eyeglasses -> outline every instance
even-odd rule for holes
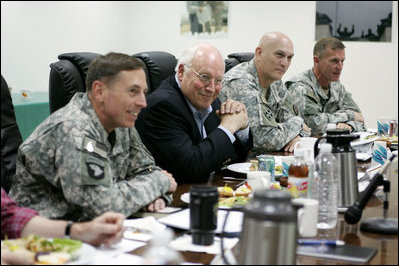
[[[201,74],[197,73],[194,69],[190,68],[196,75],[199,79],[204,85],[205,86],[209,85],[212,80],[213,80],[210,76],[206,74]],[[214,81],[215,86],[221,86],[222,82],[223,82],[223,78],[215,78]]]

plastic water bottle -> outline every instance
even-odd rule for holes
[[[169,244],[172,240],[173,236],[173,231],[167,228],[154,234],[154,235],[150,242],[150,247],[144,252],[143,257],[143,265],[176,265],[180,264],[184,261],[182,255],[176,250],[172,248]]]
[[[315,179],[319,183],[317,184],[318,190],[319,211],[317,228],[322,229],[330,229],[335,227],[337,223],[338,209],[337,211],[338,197],[338,174],[337,170],[338,168],[337,161],[335,157],[331,152],[333,146],[329,143],[323,143],[320,147],[320,151],[318,155],[315,160]]]
[[[318,200],[317,195],[317,184],[319,183],[315,183],[315,179],[314,174],[315,170],[315,166],[314,164],[315,160],[313,156],[313,150],[309,149],[304,149],[304,159],[307,165],[309,170],[308,173],[308,184],[307,197],[310,198],[317,200]]]

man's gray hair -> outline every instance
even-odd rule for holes
[[[178,60],[177,65],[176,63],[175,71],[178,72],[179,66],[180,65],[182,64],[188,67],[191,67],[192,61],[196,53],[200,48],[205,46],[206,45],[212,46],[210,44],[204,43],[196,43],[188,47],[184,50],[182,54]],[[223,59],[223,64],[225,63]],[[223,58],[221,55],[220,56]]]
[[[327,38],[323,38],[317,41],[314,47],[313,54],[321,58],[322,58],[327,48],[331,48],[333,50],[340,50],[345,48],[345,46],[339,39],[332,37],[325,37]]]

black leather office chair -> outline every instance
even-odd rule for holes
[[[147,81],[148,89],[148,93],[150,93],[156,89],[164,79],[171,75],[175,74],[175,69],[177,62],[175,56],[169,53],[161,51],[151,51],[149,52],[143,52],[134,54],[133,56],[143,61],[146,66],[145,72],[146,72]]]
[[[22,141],[22,137],[16,122],[15,114],[11,96],[8,86],[5,80],[1,74],[1,185],[4,190],[8,193],[11,185],[12,179],[15,174],[16,168],[16,161],[18,149]]]
[[[228,58],[233,58],[237,59],[240,63],[249,61],[254,57],[254,53],[252,52],[240,52],[238,53],[233,53],[228,55]]]
[[[85,52],[78,52],[74,53],[65,53],[58,56],[60,61],[50,64],[49,91],[49,95],[50,113],[52,113],[68,103],[76,92],[86,92],[85,81],[88,68],[91,62],[101,54],[96,53]],[[174,69],[176,65],[177,61],[175,57],[167,52],[157,51],[150,52],[143,52],[132,55],[145,63],[145,69],[149,91],[149,93],[156,89],[163,80],[170,75],[175,73]]]
[[[50,113],[52,113],[68,103],[76,92],[85,92],[86,90],[85,81],[88,68],[91,62],[101,54],[96,53],[85,52],[79,52],[75,53],[67,53],[61,54],[57,57],[60,61],[50,64],[49,91],[49,97]]]
[[[239,64],[240,64],[240,61],[238,59],[234,58],[229,58],[225,59],[225,72],[229,71],[230,69]]]

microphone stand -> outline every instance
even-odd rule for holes
[[[393,218],[388,218],[387,215],[389,204],[390,181],[384,178],[384,173],[388,167],[395,157],[394,154],[383,166],[379,172],[375,175],[366,189],[361,198],[358,202],[355,202],[352,206],[348,208],[344,215],[345,221],[350,224],[356,224],[360,219],[364,208],[378,186],[383,185],[384,187],[383,217],[384,218],[369,218],[362,222],[360,226],[360,230],[368,232],[378,233],[383,234],[398,234],[398,220]]]
[[[388,209],[389,201],[388,201],[390,189],[390,181],[386,179],[383,180],[384,191],[383,214],[383,218],[373,217],[375,218],[368,218],[361,222],[360,226],[360,230],[362,231],[376,233],[393,235],[394,234],[398,235],[398,220],[393,218],[388,218]]]

